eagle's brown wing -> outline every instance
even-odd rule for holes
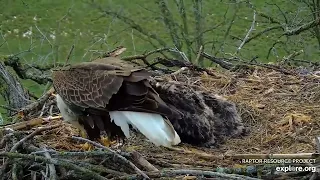
[[[147,81],[151,74],[149,72],[142,68],[117,58],[108,58],[100,59],[90,62],[82,63],[53,72],[53,82],[56,92],[71,106],[75,106],[92,111],[100,110],[115,111],[115,110],[149,112],[161,114],[169,117],[174,116],[179,118],[180,114],[172,110],[163,102],[155,91]]]

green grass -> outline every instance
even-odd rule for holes
[[[140,39],[141,34],[134,30],[121,20],[111,16],[104,16],[100,11],[81,0],[66,1],[62,0],[51,1],[47,0],[35,0],[21,1],[1,0],[0,4],[2,11],[0,15],[1,26],[0,49],[0,55],[14,54],[27,50],[32,46],[32,51],[20,54],[23,62],[45,64],[55,61],[64,62],[73,44],[76,45],[70,60],[72,62],[87,61],[100,52],[105,52],[121,45],[125,46],[127,50],[124,55],[140,54],[155,48],[144,39]],[[213,29],[204,33],[205,51],[218,56],[223,56],[227,53],[234,53],[241,42],[235,37],[244,38],[251,25],[254,11],[246,3],[237,4],[224,1],[203,0],[203,30]],[[121,14],[133,20],[147,31],[155,34],[170,46],[173,45],[168,29],[163,22],[159,6],[152,0],[100,0],[95,2],[104,8]],[[290,38],[281,37],[280,40],[286,42],[276,46],[276,51],[280,58],[297,50],[305,50],[300,59],[317,60],[320,54],[316,39],[312,37],[309,31]],[[271,55],[267,60],[268,49],[279,39],[280,29],[265,34],[245,45],[239,55],[246,59],[250,59],[258,55],[261,62],[273,61],[277,59],[275,55]],[[285,20],[276,6],[268,5],[266,1],[256,0],[252,3],[259,12],[263,12],[283,22]],[[185,0],[189,31],[189,39],[195,38],[197,33],[195,26],[196,21],[194,17],[193,4],[191,0]],[[301,4],[295,4],[285,0],[274,0],[270,3],[276,3],[286,14],[289,20],[294,18]],[[272,25],[264,18],[257,15],[255,29],[252,33],[253,35]],[[38,95],[43,94],[43,86],[30,81],[23,81],[30,91]],[[181,18],[173,0],[167,0],[175,22],[182,27]],[[295,20],[297,22],[302,19],[307,22],[309,11],[302,11]],[[239,9],[227,37],[225,35],[237,6]],[[32,29],[32,34],[28,37],[23,37],[24,33]],[[157,41],[151,40],[157,45]]]

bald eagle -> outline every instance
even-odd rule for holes
[[[154,89],[149,83],[149,78],[151,77],[151,73],[140,67],[128,62],[119,59],[115,57],[108,57],[89,62],[85,62],[53,70],[52,75],[53,85],[56,92],[57,105],[64,120],[70,123],[84,133],[92,140],[100,140],[104,137],[123,139],[130,137],[129,124],[139,131],[155,145],[168,147],[179,144],[181,141],[179,136],[171,123],[168,119],[172,118],[176,119],[180,119],[184,116],[178,111],[171,108],[162,100]]]

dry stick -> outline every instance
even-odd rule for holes
[[[196,63],[193,63],[197,65],[202,53],[203,53],[203,45],[201,45],[196,58],[194,62]]]
[[[111,152],[107,151],[89,151],[81,152],[77,151],[73,152],[61,152],[53,150],[43,150],[39,151],[38,148],[31,146],[27,146],[26,150],[27,148],[29,151],[33,151],[29,154],[33,155],[45,153],[47,153],[51,154],[51,157],[58,158],[69,157],[73,157],[77,156],[82,157],[103,157],[110,156],[108,157],[115,155]],[[97,165],[85,164],[86,168],[94,171],[106,173],[111,174],[118,176],[123,176],[128,174],[126,173],[120,172],[110,169],[103,167]],[[131,155],[128,153],[123,153],[122,152],[123,156],[129,157]]]
[[[184,71],[188,69],[188,67],[183,67],[178,70],[170,74],[173,75],[177,75]]]
[[[113,51],[112,49],[111,51],[106,53],[102,55],[102,58],[111,57],[116,57],[123,53],[123,52],[127,49],[122,46],[118,46],[120,47],[116,47]]]
[[[72,46],[67,56],[64,66],[68,63],[72,53],[74,49],[75,45],[72,45]]]
[[[24,128],[29,127],[35,126],[43,123],[43,119],[41,118],[35,118],[28,121],[25,121],[21,122],[8,125],[4,126],[0,128],[0,132],[6,129],[7,128],[9,128],[15,130],[19,130]]]
[[[19,110],[3,105],[0,105],[0,107],[6,110],[12,111],[17,113]]]
[[[282,69],[279,67],[272,65],[267,64],[255,63],[245,62],[245,64],[256,66],[259,66],[265,68],[270,69],[283,73],[287,75],[294,75],[292,76],[297,75],[293,72],[291,72],[284,69]]]
[[[135,162],[139,163],[142,166],[148,171],[159,171],[158,169],[149,162],[143,157],[142,156],[141,154],[135,151],[134,151],[132,152],[131,153],[131,154],[133,158],[134,160],[135,158]]]
[[[169,48],[161,48],[154,50],[143,54],[141,55],[137,55],[120,58],[123,60],[130,61],[137,59],[139,59],[143,60],[146,65],[150,65],[150,63],[145,59],[149,56],[153,54],[160,53],[164,51],[168,51],[171,49]]]
[[[18,180],[17,173],[17,169],[18,169],[16,161],[15,163],[14,161],[12,167],[11,172],[11,176],[13,180]],[[12,139],[12,143],[14,144],[16,143],[16,139],[15,135]],[[7,159],[4,165],[4,168],[6,168],[6,167],[9,163],[9,159],[8,161]]]
[[[138,174],[142,175],[145,178],[149,179],[149,177],[136,166],[131,162],[124,157],[109,148],[102,145],[93,141],[80,137],[78,137],[72,136],[72,139],[78,140],[80,141],[87,142],[97,147],[104,149],[104,150],[112,152],[115,156],[122,160],[126,163],[130,165],[137,173]]]
[[[52,164],[48,164],[50,177],[50,180],[57,180],[57,176],[55,166]],[[49,153],[47,152],[45,152],[44,155],[46,158],[51,159],[51,157]],[[43,149],[46,150],[46,148]]]
[[[66,151],[61,152],[53,150],[47,150],[49,149],[43,150],[41,150],[33,145],[28,144],[24,144],[24,149],[25,149],[29,152],[31,152],[30,155],[34,155],[46,153],[50,154],[51,157],[59,159],[59,158],[70,157],[78,156],[81,157],[94,157],[99,156],[97,157],[106,156],[113,156],[113,153],[106,151],[91,151],[81,152],[77,151],[73,152],[64,152]],[[83,166],[90,170],[101,173],[106,173],[118,176],[124,176],[128,174],[126,173],[125,173],[106,168],[106,167],[101,166],[97,165],[93,165],[88,163],[80,163],[82,164],[78,166]],[[129,154],[127,153],[121,153],[125,156],[129,156]],[[70,163],[73,163],[71,160]],[[57,167],[60,168],[61,171],[61,167]]]
[[[317,148],[317,152],[320,153],[320,137],[318,136],[314,138],[316,139],[315,140]],[[0,145],[0,147],[1,147],[1,146]]]
[[[12,175],[12,180],[18,180],[17,173],[17,163],[14,163],[12,168],[12,172],[11,175],[12,173],[11,177]]]
[[[253,178],[246,176],[234,174],[227,174],[218,172],[208,171],[197,170],[187,169],[181,169],[179,170],[164,170],[160,172],[151,173],[147,173],[153,178],[168,177],[173,177],[179,175],[184,175],[203,176],[218,177],[226,179],[242,180],[246,179],[247,180],[261,180],[257,178]],[[134,175],[132,176],[125,176],[118,178],[113,178],[116,179],[136,179],[138,178]]]
[[[301,54],[305,51],[301,50],[299,51],[294,51],[294,52],[290,54],[286,57],[283,58],[283,61],[288,61]]]
[[[173,151],[177,151],[181,153],[190,154],[194,154],[200,157],[201,158],[208,160],[212,160],[223,159],[223,156],[218,156],[210,154],[203,152],[195,152],[191,151],[178,148],[172,147],[165,147],[168,149]]]
[[[36,101],[28,105],[20,110],[19,113],[22,113],[24,115],[31,113],[30,112],[40,108],[47,100],[52,94],[54,91],[54,89],[52,88],[48,91],[41,97]]]
[[[52,164],[59,166],[61,166],[78,171],[91,178],[92,179],[101,180],[105,180],[107,179],[94,172],[84,168],[78,166],[74,164],[67,161],[56,159],[50,159],[45,157],[32,155],[28,154],[24,154],[11,152],[1,152],[0,155],[0,157],[7,157],[13,159],[15,159],[20,158],[25,160],[43,163]]]
[[[121,172],[111,169],[104,167],[106,166],[100,165],[96,165],[84,162],[80,162],[78,160],[78,162],[76,161],[78,166],[82,167],[86,167],[85,168],[94,172],[101,173],[106,173],[113,176],[120,176],[118,177],[124,176],[129,174],[122,172]],[[68,160],[64,160],[69,162],[72,163],[74,162],[69,160]]]
[[[2,149],[6,143],[11,137],[12,136],[14,136],[14,133],[8,133],[10,134],[5,134],[7,135],[3,136],[0,142],[0,149]]]
[[[38,128],[30,134],[22,139],[18,142],[11,148],[10,152],[13,152],[17,150],[23,143],[32,138],[36,135],[44,131],[54,129],[61,126],[61,124],[57,124],[55,125],[54,125],[46,127],[40,127]]]
[[[240,45],[237,49],[236,53],[234,54],[237,54],[242,48],[249,37],[250,34],[254,28],[256,19],[256,10],[254,10],[253,20],[250,28],[245,37]]]
[[[36,135],[44,131],[53,129],[62,126],[59,124],[55,125],[46,127],[42,127],[38,128],[33,132],[19,141],[15,144],[14,145],[10,150],[9,152],[15,152],[23,143],[32,138]],[[3,177],[3,173],[4,173],[9,163],[9,160],[7,160],[3,165],[0,172],[0,177]]]

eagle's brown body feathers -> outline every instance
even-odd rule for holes
[[[152,113],[159,114],[165,117],[172,117],[181,118],[179,113],[170,109],[160,98],[156,91],[152,88],[148,81],[151,74],[144,69],[122,61],[117,58],[109,57],[110,58],[99,59],[92,62],[87,62],[60,69],[53,72],[53,82],[55,89],[64,102],[76,116],[79,124],[83,126],[87,133],[90,139],[96,139],[100,137],[101,132],[106,132],[111,138],[117,136],[124,139],[124,134],[119,126],[112,121],[108,112],[113,111],[128,111]],[[170,130],[169,131],[175,132],[170,122],[163,118]]]

